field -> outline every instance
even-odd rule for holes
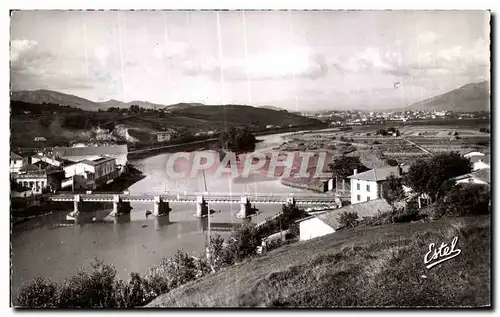
[[[383,225],[376,227],[362,227],[352,230],[340,231],[323,237],[286,246],[185,285],[159,297],[147,306],[152,307],[353,307],[360,307],[483,306],[490,306],[490,218],[486,216],[465,218],[445,219],[438,221]],[[461,249],[461,255],[427,270],[423,260],[430,243],[450,243],[454,237],[458,237],[457,248]]]
[[[455,151],[464,154],[468,152],[478,150],[486,153],[490,153],[490,135],[479,131],[479,126],[472,127],[467,124],[461,126],[455,125],[412,125],[396,126],[401,133],[400,137],[376,135],[376,130],[389,127],[369,126],[356,127],[349,131],[342,131],[335,129],[319,132],[298,133],[288,136],[287,142],[278,148],[284,151],[315,151],[326,150],[334,156],[345,154],[352,156],[360,156],[362,163],[370,168],[387,166],[387,159],[394,159],[400,163],[411,164],[420,158],[428,157],[429,153],[439,153]]]

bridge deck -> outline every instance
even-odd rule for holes
[[[168,194],[160,195],[161,201],[165,202],[180,203],[196,203],[199,196],[203,196],[204,201],[208,203],[241,203],[241,197],[247,197],[250,203],[272,203],[281,204],[286,203],[288,199],[293,198],[296,204],[322,204],[335,202],[335,197],[323,194],[270,194],[220,194],[210,193],[206,194],[198,193],[190,193],[192,194],[176,195]],[[96,193],[94,194],[80,194],[81,200],[87,202],[113,202],[114,196],[119,195],[122,202],[154,202],[156,195],[148,194],[142,194]],[[75,194],[56,194],[47,196],[50,201],[74,201]]]

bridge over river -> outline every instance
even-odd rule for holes
[[[251,203],[268,204],[324,205],[331,204],[338,204],[338,198],[332,195],[320,194],[299,194],[267,193],[215,193],[208,192],[203,193],[185,193],[184,195],[162,194],[157,195],[151,194],[107,193],[75,194],[57,194],[46,196],[49,201],[74,202],[74,208],[72,215],[79,214],[83,203],[92,203],[113,202],[113,207],[112,216],[114,216],[130,211],[130,202],[154,203],[153,215],[160,216],[167,214],[170,210],[170,203],[191,203],[197,206],[196,217],[204,217],[208,212],[208,204],[212,203],[221,204],[228,204],[239,203],[241,207],[237,215],[238,218],[245,218],[249,216],[252,211]]]

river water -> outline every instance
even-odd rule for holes
[[[44,277],[59,281],[76,273],[79,267],[88,267],[95,257],[114,265],[120,277],[126,279],[130,272],[137,272],[143,275],[147,273],[150,266],[157,263],[163,257],[171,256],[179,249],[191,254],[204,251],[207,233],[207,218],[198,219],[194,217],[196,206],[192,204],[170,204],[172,210],[168,216],[157,218],[153,216],[146,217],[146,210],[152,210],[152,203],[133,203],[131,213],[115,218],[109,216],[110,208],[95,209],[85,213],[75,221],[66,221],[66,212],[59,212],[34,219],[13,228],[11,236],[11,267],[13,296],[22,284],[38,276]],[[130,162],[147,176],[129,188],[130,193],[157,193],[167,191],[172,192],[204,192],[203,176],[200,172],[197,178],[177,181],[167,177],[166,166],[170,154],[168,153]],[[247,180],[233,179],[226,173],[226,177],[215,177],[208,171],[205,176],[207,189],[212,192],[300,193],[305,191],[281,185],[278,179],[263,177],[256,174]],[[218,211],[210,217],[213,228],[237,224],[243,221],[235,216],[240,206],[236,204],[209,205],[209,208]],[[267,151],[283,142],[283,133],[259,137],[263,142],[258,143],[255,151]],[[271,204],[257,204],[258,214],[252,218],[251,222],[258,222],[278,212],[282,206]],[[223,232],[212,231],[212,234],[228,234]]]

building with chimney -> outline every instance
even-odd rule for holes
[[[358,174],[356,169],[354,170],[354,174],[348,177],[351,181],[351,204],[355,204],[377,199],[382,198],[382,184],[392,175],[398,178],[408,171],[409,167],[407,166],[395,166],[397,167],[377,168],[364,172]]]

